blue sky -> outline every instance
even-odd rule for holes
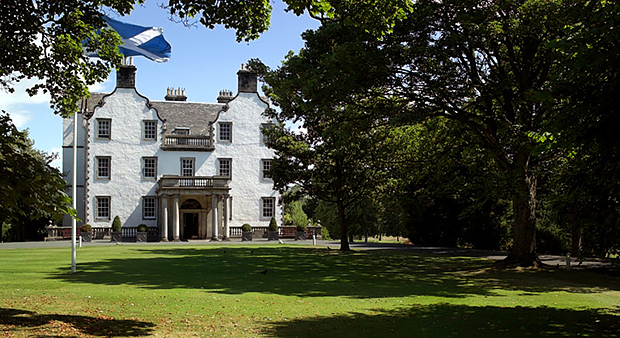
[[[259,58],[266,64],[273,68],[278,67],[286,54],[290,51],[298,52],[304,45],[300,35],[303,31],[318,27],[318,22],[306,16],[299,17],[284,11],[284,4],[280,2],[271,3],[275,7],[272,13],[271,28],[258,39],[248,43],[236,43],[235,32],[218,26],[211,31],[198,24],[196,28],[187,28],[180,24],[169,21],[167,12],[159,7],[156,1],[147,1],[146,5],[137,7],[130,16],[113,18],[136,25],[163,27],[165,37],[172,46],[172,55],[168,63],[155,63],[143,57],[134,57],[134,64],[138,69],[136,75],[136,86],[139,92],[152,100],[163,100],[167,87],[184,88],[188,101],[201,102],[215,102],[220,90],[227,89],[236,92],[237,82],[236,71],[251,58]],[[50,153],[61,153],[62,139],[62,119],[52,113],[49,107],[49,97],[42,95],[30,97],[23,91],[34,82],[22,82],[16,86],[16,92],[10,95],[0,90],[0,108],[9,112],[14,122],[20,130],[28,128],[31,138],[35,140],[35,147]],[[113,71],[107,80],[91,88],[92,92],[112,92],[115,84],[115,72]],[[60,159],[53,164],[60,166]]]

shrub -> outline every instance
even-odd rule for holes
[[[115,232],[121,232],[121,226],[122,226],[120,218],[117,214],[114,219],[112,225],[112,231]]]
[[[272,217],[269,224],[268,230],[271,231],[278,231],[278,225],[276,220],[275,217]]]
[[[327,227],[321,227],[321,235],[323,240],[331,240],[332,238],[330,236],[329,229],[328,231]]]
[[[140,232],[148,232],[148,226],[145,224],[140,224],[139,226],[138,224],[137,231]]]
[[[252,230],[252,228],[250,224],[246,223],[244,224],[243,224],[241,228],[243,232],[251,232]]]
[[[81,227],[81,232],[91,232],[92,230],[92,228],[90,224],[83,224]]]

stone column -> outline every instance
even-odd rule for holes
[[[228,221],[228,201],[229,195],[223,195],[223,210],[222,215],[224,227],[224,231],[223,240],[226,241],[230,241],[230,233]]]
[[[220,241],[219,237],[218,220],[218,196],[220,196],[216,194],[212,195],[212,231],[212,237],[211,241]]]
[[[180,241],[180,235],[179,237],[180,229],[180,219],[179,200],[179,196],[175,194],[174,198],[173,207],[173,240],[176,241]]]
[[[168,228],[169,224],[168,201],[168,196],[164,194],[161,198],[162,215],[162,219],[160,223],[162,226],[161,232],[161,236],[160,240],[166,242],[168,241]]]

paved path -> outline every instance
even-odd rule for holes
[[[393,243],[361,242],[354,242],[349,244],[352,250],[395,250],[412,252],[435,255],[443,255],[459,257],[477,257],[498,260],[502,260],[507,256],[507,252],[497,251],[476,250],[453,248],[409,245]],[[584,269],[609,273],[620,276],[620,267],[610,259],[587,259],[581,262],[572,258],[571,263],[571,269]],[[255,239],[251,242],[243,242],[239,239],[232,239],[234,240],[224,242],[201,240],[196,240],[177,242],[157,242],[141,243],[123,242],[122,245],[220,245],[224,244],[229,245],[249,245],[273,243],[269,242],[265,239]],[[27,248],[54,247],[71,247],[71,241],[66,240],[62,241],[30,242],[6,243],[0,243],[0,250],[4,249]],[[567,257],[554,255],[539,255],[542,262],[550,266],[566,267]],[[328,246],[333,249],[338,249],[340,245],[339,241],[329,241],[317,240],[315,245],[324,247]],[[284,244],[301,245],[313,245],[313,240],[300,241],[296,241],[292,239],[283,239]],[[109,246],[117,244],[107,241],[94,241],[90,243],[83,243],[84,246]]]

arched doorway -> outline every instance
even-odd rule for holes
[[[195,239],[199,238],[199,229],[200,225],[199,216],[200,211],[202,208],[200,202],[194,199],[189,199],[184,201],[181,206],[183,231],[182,235],[184,239]]]

